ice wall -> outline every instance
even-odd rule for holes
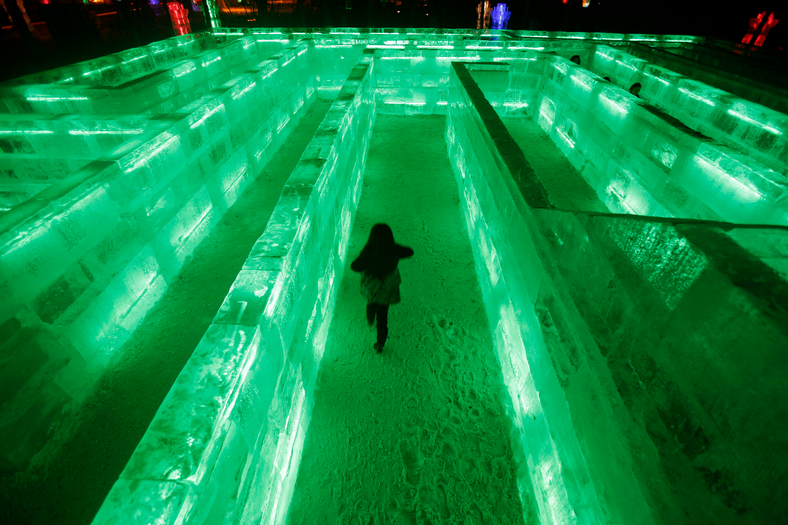
[[[781,87],[786,85],[785,81],[780,82],[780,78],[771,69],[754,67],[750,63],[744,71],[721,70],[713,65],[699,63],[683,54],[685,50],[679,49],[660,49],[637,43],[632,43],[623,50],[656,66],[663,67],[697,81],[714,86],[749,101],[782,113],[788,113],[788,89]],[[742,53],[739,49],[723,53],[727,58],[738,57],[737,52]],[[753,73],[763,75],[762,80],[758,81],[753,77]]]
[[[786,404],[781,398],[781,378],[787,369],[782,354],[788,340],[785,303],[788,228],[780,227],[733,226],[710,222],[553,210],[543,187],[468,71],[472,66],[454,64],[450,83],[447,137],[491,327],[514,411],[511,415],[520,491],[535,493],[542,523],[759,523],[779,521],[787,510],[780,496],[787,465],[783,458]],[[524,88],[524,103],[540,95]]]
[[[562,57],[541,55],[511,63],[510,84],[505,93],[506,103],[499,111],[507,115],[531,116],[551,137],[611,211],[638,215],[687,217],[708,220],[721,220],[740,223],[788,224],[788,210],[785,198],[788,185],[785,176],[689,128],[677,119],[689,120],[702,117],[696,113],[699,95],[689,92],[677,75],[655,78],[655,84],[672,86],[671,92],[684,96],[683,90],[693,95],[687,98],[692,104],[675,105],[674,115],[669,115]],[[622,62],[614,71],[601,70],[625,83],[637,81],[628,63]],[[644,90],[653,86],[643,79]],[[764,126],[753,120],[751,127]],[[596,53],[603,53],[605,48],[599,47]]]
[[[550,206],[546,192],[511,139],[500,144],[512,155],[502,156],[495,142],[506,136],[504,125],[489,130],[487,124],[494,121],[495,113],[465,67],[457,64],[452,69],[447,135],[449,155],[454,161],[461,200],[496,348],[515,413],[511,414],[513,447],[518,464],[518,487],[521,493],[535,493],[542,523],[604,523],[602,511],[573,430],[564,398],[545,352],[535,352],[533,347],[544,346],[534,305],[544,273],[535,244],[535,231],[528,221],[532,207]]]
[[[212,324],[169,393],[122,474],[105,501],[93,523],[164,523],[271,523],[281,521],[288,508],[313,403],[313,390],[335,302],[335,283],[341,282],[349,237],[360,194],[363,169],[375,114],[372,53],[363,53],[288,180],[263,235],[255,245]]]
[[[771,169],[784,174],[788,169],[788,116],[779,112],[730,94],[715,87],[683,76],[619,50],[606,46],[598,46],[589,67],[600,76],[609,76],[613,83],[628,91],[630,86],[637,82],[643,85],[639,98],[664,111],[691,128],[710,138],[734,149]]]
[[[104,75],[112,75],[123,91],[156,79],[158,97],[116,97],[113,105],[126,103],[124,116],[103,116],[89,94],[111,88],[96,84],[72,86],[72,95],[86,100],[28,100],[40,85],[24,84],[3,87],[7,103],[18,111],[33,110],[38,114],[0,114],[2,185],[17,185],[7,196],[9,209],[0,218],[0,320],[4,365],[0,377],[4,383],[0,447],[3,469],[20,469],[46,442],[50,427],[63,419],[63,411],[79,403],[180,269],[184,261],[263,166],[305,112],[314,96],[314,81],[306,59],[307,45],[292,46],[272,55],[270,44],[248,37],[200,52],[196,56],[166,63],[164,68],[131,81],[154,58],[147,57],[131,63],[136,70],[124,71],[122,57],[109,58]],[[186,48],[201,40],[197,38],[159,46],[164,57],[181,42]],[[82,71],[84,66],[71,66],[67,71]],[[82,109],[85,114],[62,113]],[[27,176],[29,185],[17,184]]]
[[[264,234],[217,317],[99,516],[109,522],[130,516],[204,522],[275,519],[285,509],[311,404],[311,390],[333,301],[332,274],[337,280],[359,187],[346,182],[358,176],[375,110],[403,114],[449,112],[448,134],[497,348],[515,408],[512,438],[520,458],[519,487],[536,495],[543,521],[645,523],[710,522],[775,522],[785,510],[776,494],[784,472],[779,375],[783,372],[785,277],[784,230],[550,210],[550,198],[493,112],[537,118],[615,210],[734,221],[782,223],[783,183],[768,170],[683,126],[685,117],[703,123],[703,97],[731,99],[669,71],[621,55],[622,71],[649,72],[644,99],[662,84],[678,104],[675,115],[648,106],[564,59],[577,53],[587,66],[600,46],[632,43],[689,48],[705,39],[651,35],[332,28],[314,32],[246,29],[183,37],[0,85],[0,170],[4,209],[0,211],[0,294],[0,335],[3,369],[2,468],[18,468],[39,447],[63,406],[84,396],[93,374],[104,366],[178,270],[180,264],[304,113],[316,92],[339,98],[286,189],[271,230]],[[771,121],[724,106],[744,142],[778,127]],[[358,59],[377,79],[346,77]],[[460,79],[456,62],[478,64]]]

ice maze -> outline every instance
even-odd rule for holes
[[[95,518],[94,525],[122,523],[285,523],[315,396],[316,382],[361,191],[368,146],[376,115],[446,115],[445,139],[496,352],[511,405],[511,442],[521,498],[535,501],[539,524],[776,523],[788,515],[785,497],[788,404],[785,400],[788,288],[787,94],[750,66],[745,53],[722,42],[679,36],[453,30],[337,29],[316,31],[231,29],[185,36],[0,84],[0,349],[3,364],[0,456],[4,469],[21,469],[46,442],[49,429],[85,398],[188,257],[265,165],[317,98],[331,99],[331,107],[283,187],[274,211],[216,315]],[[560,185],[536,160],[538,153],[522,132],[544,132],[573,169]],[[634,82],[643,84],[639,97],[628,92]]]

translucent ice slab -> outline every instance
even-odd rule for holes
[[[561,57],[543,57],[533,63],[511,65],[511,88],[506,94],[507,99],[525,104],[524,115],[531,115],[550,136],[611,211],[641,215],[689,217],[700,219],[769,224],[784,224],[787,181],[783,175],[695,132],[670,116]],[[704,115],[697,105],[709,106],[696,100],[703,98],[687,84],[686,91],[699,118]],[[653,71],[651,87],[669,82],[664,72]],[[605,55],[605,49],[599,47],[597,61],[615,61],[618,54]],[[519,85],[534,86],[534,98],[523,101],[524,92]],[[516,114],[511,107],[504,107],[504,114]],[[542,68],[535,65],[544,60]]]
[[[120,515],[137,515],[140,523],[270,523],[286,514],[311,410],[313,389],[332,313],[337,283],[341,281],[348,240],[360,193],[364,161],[375,115],[372,54],[365,53],[359,60],[287,182],[263,235],[254,247],[205,336],[174,385],[124,471],[92,523],[117,523]]]
[[[285,49],[184,106],[178,113],[156,116],[133,114],[121,117],[1,115],[4,128],[1,138],[0,171],[7,181],[31,180],[31,185],[10,185],[6,188],[29,192],[10,195],[0,219],[0,323],[48,328],[35,337],[56,337],[59,344],[47,346],[42,358],[19,372],[23,384],[66,360],[69,365],[56,367],[55,382],[66,389],[53,413],[58,414],[70,400],[80,400],[165,290],[186,259],[257,174],[307,110],[315,95],[314,79],[308,65],[305,45]],[[0,452],[6,460],[22,466],[43,445],[51,419],[37,418],[37,441],[22,443],[0,439]],[[22,389],[11,390],[1,428],[12,428],[29,403]]]
[[[123,57],[114,55],[100,59],[109,62],[104,66],[90,62],[83,67],[98,66],[79,75],[93,77],[89,84],[76,84],[72,82],[61,82],[45,84],[13,83],[0,86],[0,109],[12,113],[39,113],[50,114],[69,113],[130,114],[148,112],[154,114],[174,112],[203,95],[255,67],[263,60],[282,49],[283,43],[260,41],[252,36],[241,39],[225,39],[187,55],[181,55],[181,60],[159,64],[151,59],[152,54],[140,54],[144,48],[135,49],[140,66],[129,71],[122,70]]]
[[[521,491],[535,493],[542,523],[603,523],[734,522],[743,511],[757,521],[770,522],[787,510],[775,491],[760,491],[752,480],[761,476],[778,485],[784,465],[765,470],[785,445],[783,438],[764,441],[753,436],[761,432],[782,437],[784,403],[780,398],[782,349],[788,344],[784,307],[787,274],[786,227],[738,226],[721,223],[554,210],[530,169],[499,123],[493,110],[462,65],[454,65],[449,90],[447,138],[488,315],[496,340],[496,348],[515,413],[511,416],[518,442],[516,456],[523,466],[517,478]],[[704,473],[693,479],[666,475],[665,466]],[[747,350],[749,337],[756,338],[757,355]],[[723,156],[714,161],[718,167],[737,159]],[[739,396],[742,383],[754,388]],[[557,117],[545,107],[543,119]],[[627,99],[611,98],[609,102],[623,105]],[[725,166],[726,173],[736,174],[734,166]],[[720,397],[719,390],[737,393]]]
[[[755,103],[747,101],[706,84],[690,79],[608,46],[598,46],[591,69],[601,76],[609,76],[612,82],[627,91],[636,81],[643,85],[639,96],[648,103],[666,112],[691,128],[727,146],[735,149],[777,172],[785,174],[788,170],[788,116]]]

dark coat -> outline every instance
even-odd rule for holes
[[[361,292],[367,299],[368,303],[381,304],[395,304],[401,302],[399,287],[401,280],[397,265],[399,260],[413,255],[414,251],[410,248],[397,244],[391,254],[384,256],[372,252],[367,246],[351,264],[351,270],[362,273],[361,284]]]

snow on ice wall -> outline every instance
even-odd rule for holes
[[[226,41],[212,37],[190,35],[23,80],[61,82],[50,86],[20,82],[2,85],[0,92],[7,109],[16,112],[0,115],[0,165],[7,210],[0,218],[0,323],[3,327],[2,355],[11,357],[2,372],[4,404],[0,455],[5,469],[21,468],[46,443],[48,429],[61,418],[63,409],[81,401],[105,367],[167,287],[187,257],[265,164],[314,99],[315,81],[306,63],[306,44],[283,49],[281,44],[248,38]],[[22,195],[15,191],[20,180],[34,187]],[[104,97],[113,89],[118,96]]]
[[[332,315],[337,283],[341,282],[349,237],[360,194],[363,169],[375,115],[372,53],[363,53],[285,185],[266,230],[255,245],[212,324],[172,388],[122,474],[94,520],[93,524],[162,523],[280,523],[288,508],[313,403],[314,386]]]
[[[450,82],[447,137],[488,314],[512,405],[513,439],[521,498],[536,498],[542,523],[758,523],[779,521],[788,510],[779,490],[786,472],[786,404],[781,393],[786,367],[783,354],[788,344],[786,310],[786,266],[788,231],[785,227],[735,226],[723,223],[553,210],[543,187],[468,71],[478,65],[455,64]],[[525,108],[543,95],[536,88],[522,97],[506,96]],[[523,85],[533,87],[539,83],[526,78]],[[500,106],[499,112],[519,110]]]

